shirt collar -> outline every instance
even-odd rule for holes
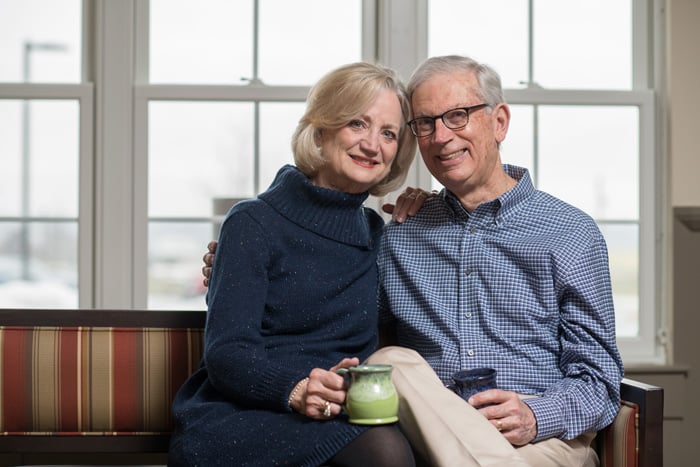
[[[506,173],[517,181],[516,185],[512,188],[495,199],[481,204],[470,214],[461,204],[456,196],[452,193],[445,189],[442,190],[441,195],[451,209],[456,218],[466,220],[472,218],[476,219],[480,218],[498,223],[517,212],[525,201],[534,193],[535,189],[527,169],[519,166],[504,164],[503,166]]]

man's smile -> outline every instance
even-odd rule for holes
[[[454,159],[463,155],[467,153],[467,149],[461,149],[459,150],[449,154],[443,155],[438,155],[438,158],[443,161],[448,161]]]

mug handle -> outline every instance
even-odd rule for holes
[[[340,368],[336,370],[335,369],[335,373],[344,377],[346,385],[349,383],[349,369],[347,368]],[[347,414],[346,405],[344,402],[342,405],[341,403],[341,408],[342,412]]]

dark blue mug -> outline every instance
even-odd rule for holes
[[[496,370],[492,368],[476,368],[472,369],[465,369],[455,372],[452,377],[453,384],[446,386],[465,400],[467,400],[474,394],[490,389],[496,388]]]

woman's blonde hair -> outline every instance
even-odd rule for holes
[[[401,107],[403,121],[401,123],[398,140],[398,150],[388,175],[368,191],[373,195],[381,196],[399,188],[404,182],[416,151],[416,141],[406,124],[411,118],[410,105],[405,88],[394,70],[383,66],[366,62],[355,62],[333,70],[320,79],[309,92],[306,110],[299,122],[292,138],[292,149],[296,166],[309,177],[313,177],[326,162],[319,148],[320,134],[322,130],[337,130],[342,128],[365,112],[376,99],[382,90],[389,89],[396,93]]]

